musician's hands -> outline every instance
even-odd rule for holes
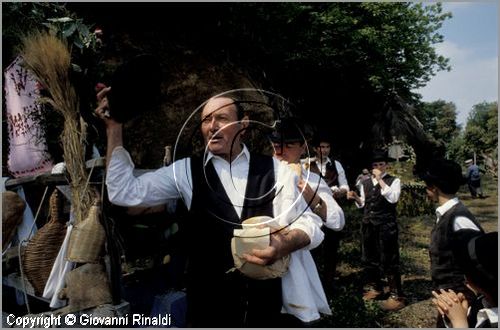
[[[375,169],[372,169],[372,175],[378,182],[381,178],[382,172],[377,168],[373,168]]]

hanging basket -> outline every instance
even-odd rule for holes
[[[10,242],[14,236],[16,232],[18,225],[22,222],[24,210],[25,210],[26,204],[17,193],[10,191],[2,192],[2,252]]]
[[[28,243],[22,255],[22,265],[25,276],[32,285],[37,296],[41,296],[53,266],[55,260],[58,254],[66,233],[66,228],[65,221],[61,220],[62,206],[62,197],[60,192],[56,188],[50,198],[50,220],[41,228],[37,232]]]
[[[105,231],[99,220],[100,216],[100,205],[96,203],[93,204],[90,209],[87,218],[75,225],[71,233],[67,256],[68,261],[80,263],[97,263],[99,262],[104,245],[105,239]]]

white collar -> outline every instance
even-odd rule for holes
[[[449,200],[442,205],[437,208],[436,209],[436,213],[439,219],[441,217],[454,206],[459,203],[458,197],[456,197]]]
[[[332,163],[331,159],[328,157],[326,158],[326,162],[323,163],[322,160],[322,158],[315,157],[315,160],[318,164],[325,165],[329,163]]]
[[[477,326],[486,320],[488,320],[492,324],[498,323],[498,307],[494,307],[490,308],[484,308],[479,310],[477,314]]]
[[[241,157],[245,157],[246,161],[249,162],[250,158],[250,153],[248,149],[245,144],[242,144],[242,150],[238,155],[238,156],[233,159],[232,162],[236,161],[237,159]],[[209,161],[213,158],[220,159],[225,161],[222,157],[215,155],[212,152],[208,151],[207,154],[204,164],[205,167]]]

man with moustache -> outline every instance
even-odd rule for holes
[[[287,326],[288,320],[281,313],[282,303],[281,278],[261,280],[250,279],[238,271],[228,272],[234,266],[230,246],[234,229],[240,228],[241,221],[254,216],[271,216],[287,229],[271,233],[269,247],[245,255],[246,261],[261,265],[267,265],[299,249],[312,249],[322,242],[321,219],[308,209],[297,188],[298,178],[287,166],[270,157],[251,153],[241,141],[241,136],[248,124],[247,118],[238,102],[230,97],[218,96],[209,99],[203,107],[201,114],[201,131],[206,149],[204,157],[191,157],[178,160],[171,165],[137,177],[132,174],[134,166],[127,151],[123,148],[121,124],[105,115],[107,107],[106,88],[97,95],[100,102],[96,112],[105,122],[107,135],[107,176],[106,181],[110,202],[124,206],[150,206],[164,203],[168,200],[182,198],[190,214],[185,225],[188,240],[188,271],[187,276],[188,320],[193,327],[270,327]]]

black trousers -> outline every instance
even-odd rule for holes
[[[363,222],[361,230],[362,232],[362,259],[365,270],[365,283],[373,285],[380,290],[382,289],[382,278],[385,274],[388,279],[390,289],[392,294],[402,295],[401,279],[399,271],[399,264],[400,260],[399,253],[398,230],[398,224],[394,221],[390,221],[385,223],[377,224]]]
[[[479,180],[469,180],[468,183],[468,187],[471,194],[471,196],[476,197],[477,195],[482,196],[483,194],[481,187],[481,181]]]
[[[281,311],[282,303],[281,278],[262,280],[255,280],[247,278],[237,271],[226,274],[222,277],[203,280],[198,277],[194,281],[188,282],[187,298],[188,306],[188,321],[190,326],[197,327],[237,328],[246,327],[283,327],[289,319],[282,316]]]
[[[332,290],[336,268],[338,261],[338,252],[342,235],[342,231],[335,231],[324,226],[322,228],[325,236],[322,243],[316,248],[311,251],[313,257],[320,274],[320,276],[324,288],[327,293]]]

